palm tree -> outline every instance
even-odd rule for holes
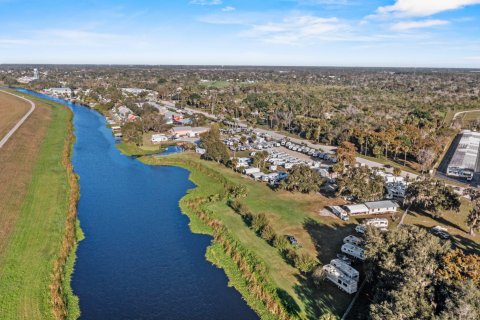
[[[480,203],[476,202],[475,206],[472,209],[469,214],[467,218],[467,227],[468,225],[470,229],[469,231],[470,235],[474,236],[475,235],[475,231],[479,231],[480,229]]]
[[[475,190],[471,189],[466,192],[470,193],[470,196],[471,200],[475,203],[469,214],[466,221],[467,225],[470,229],[469,230],[470,235],[475,235],[475,231],[479,231],[480,229],[480,192],[479,192]]]
[[[236,158],[236,152],[238,148],[239,144],[238,142],[234,142],[233,147],[233,158]]]

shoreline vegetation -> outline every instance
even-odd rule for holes
[[[235,287],[247,303],[259,316],[262,320],[279,319],[317,319],[323,316],[341,317],[351,300],[350,296],[335,290],[333,285],[325,282],[315,289],[312,279],[293,265],[289,255],[284,256],[281,249],[255,231],[245,220],[245,216],[236,210],[234,203],[242,203],[249,210],[253,217],[265,216],[279,237],[288,234],[294,234],[300,242],[299,247],[282,251],[292,253],[297,257],[316,256],[317,244],[312,241],[310,233],[317,232],[309,226],[328,229],[339,227],[350,229],[350,225],[321,226],[315,219],[317,206],[322,206],[322,199],[315,198],[311,195],[294,195],[290,193],[272,191],[265,185],[250,181],[214,162],[201,160],[195,153],[187,152],[165,156],[144,156],[138,160],[149,165],[172,166],[184,168],[190,172],[189,179],[197,186],[188,191],[179,203],[182,213],[188,216],[190,220],[189,226],[192,232],[211,235],[213,239],[206,253],[206,259],[224,270],[229,280],[229,285]],[[234,194],[240,188],[246,188],[247,194],[243,199],[236,198]],[[328,260],[333,253],[326,250],[322,253],[321,261]],[[333,242],[343,241],[334,237]],[[291,246],[285,243],[286,248]]]
[[[207,208],[208,204],[224,200],[229,196],[228,191],[235,185],[217,172],[192,161],[175,159],[171,157],[160,158],[148,157],[141,157],[140,161],[149,165],[162,165],[182,167],[190,171],[189,179],[197,186],[189,191],[180,201],[181,212],[189,217],[190,221],[189,225],[192,232],[211,235],[214,239],[211,245],[207,248],[206,257],[208,261],[223,269],[229,279],[229,285],[234,286],[240,293],[249,306],[259,315],[262,320],[289,319],[297,319],[283,303],[279,294],[279,290],[269,277],[267,268],[261,258],[256,255],[253,251],[248,249],[225,227],[221,221],[215,218],[213,212]],[[214,193],[208,192],[216,189]]]
[[[71,161],[73,146],[75,141],[72,111],[64,105],[12,90],[9,91],[36,102],[39,108],[50,108],[52,118],[48,124],[46,135],[41,143],[34,168],[28,184],[25,198],[2,262],[3,274],[0,283],[0,292],[9,292],[1,300],[0,308],[3,319],[77,319],[80,315],[78,299],[73,293],[70,282],[73,271],[78,241],[83,237],[77,217],[77,202],[79,198],[79,185]]]

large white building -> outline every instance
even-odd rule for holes
[[[478,157],[480,145],[480,133],[467,130],[462,130],[460,140],[456,149],[448,165],[446,174],[449,176],[461,177],[470,180],[473,178],[475,172],[478,172]]]
[[[61,97],[71,97],[72,93],[72,91],[70,88],[66,87],[62,87],[60,88],[53,88],[45,89],[44,91],[48,94]]]

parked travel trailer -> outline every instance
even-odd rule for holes
[[[343,240],[344,243],[349,243],[357,246],[362,244],[363,242],[363,240],[353,235],[346,236]]]
[[[357,292],[358,283],[357,281],[348,277],[340,270],[331,264],[328,264],[322,267],[326,275],[326,278],[332,282],[336,285],[342,290],[350,294]]]
[[[355,269],[343,261],[339,259],[335,259],[331,260],[330,264],[334,266],[341,271],[348,277],[357,281],[359,280],[359,271]]]
[[[331,212],[332,212],[338,217],[342,220],[344,221],[348,221],[349,219],[349,217],[346,211],[341,208],[342,207],[336,206],[330,206],[329,208]]]
[[[376,218],[372,219],[369,219],[364,222],[364,224],[368,226],[369,225],[378,228],[387,228],[389,223],[388,224],[388,220],[384,218]]]
[[[247,175],[250,175],[254,173],[260,172],[260,169],[255,167],[251,167],[244,169],[244,172],[243,173]]]
[[[342,245],[341,250],[344,253],[349,255],[353,257],[361,260],[365,260],[365,258],[364,249],[352,244],[347,243]]]

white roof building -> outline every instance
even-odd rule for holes
[[[467,130],[462,130],[460,140],[447,168],[447,175],[467,178],[469,180],[473,179],[473,174],[478,171],[478,157],[480,145],[480,133]]]
[[[357,215],[366,214],[370,211],[369,210],[366,205],[362,204],[354,204],[352,205],[345,205],[344,207],[347,212],[351,215]]]
[[[381,200],[383,201],[379,201],[365,202],[365,205],[368,209],[368,213],[371,214],[380,214],[390,212],[396,212],[399,206],[396,202],[388,200]]]
[[[164,142],[168,140],[167,136],[164,134],[153,134],[151,138],[151,141],[154,143]]]

